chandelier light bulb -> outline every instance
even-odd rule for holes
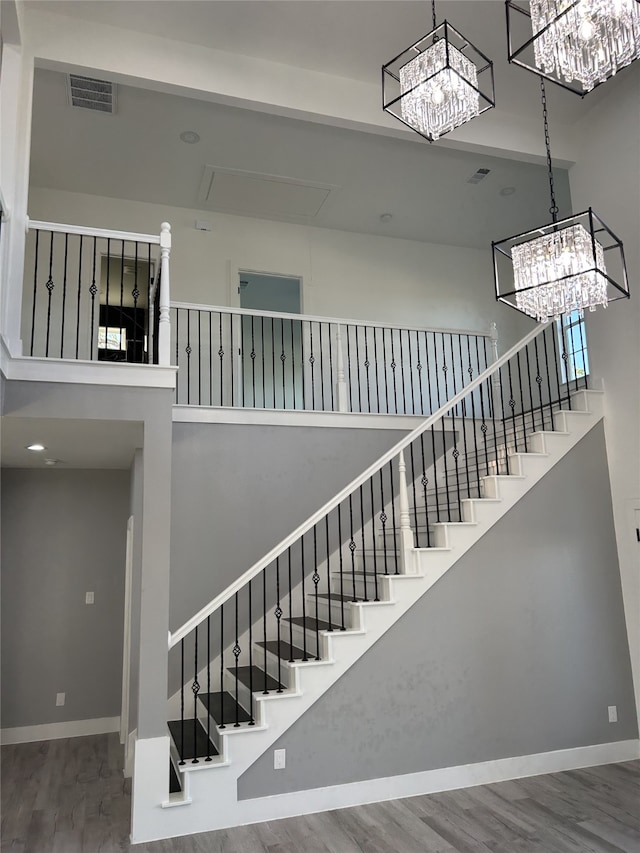
[[[441,88],[438,87],[433,89],[431,96],[432,103],[436,105],[442,104],[445,98],[444,93]]]
[[[585,19],[582,23],[580,27],[579,32],[580,38],[584,41],[588,41],[593,37],[595,33],[595,29],[594,25],[591,20]]]

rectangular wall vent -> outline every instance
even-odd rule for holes
[[[478,184],[487,177],[491,170],[487,168],[479,168],[466,182],[473,184]]]
[[[116,110],[116,85],[110,82],[81,76],[73,74],[69,74],[67,79],[68,83],[69,101],[72,106],[113,114]]]

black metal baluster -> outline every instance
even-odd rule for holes
[[[289,638],[290,656],[289,661],[293,663],[293,656],[292,652],[293,648],[293,625],[292,618],[293,620],[292,607],[292,573],[291,550],[291,546],[288,549],[288,579],[289,601]]]
[[[584,388],[588,390],[588,378],[589,374],[588,369],[588,355],[587,346],[585,342],[584,335],[586,335],[586,330],[584,324],[584,311],[580,312],[581,316],[578,324],[578,328],[580,337],[580,351],[582,355],[584,370]]]
[[[467,406],[466,402],[467,398],[465,398],[461,401],[460,408],[460,413],[462,420],[462,428],[464,452],[467,490],[467,497],[471,499],[471,490],[469,464],[469,458],[467,436]],[[459,360],[458,365],[460,372],[460,380],[461,390],[465,385],[463,370],[464,357],[463,359],[462,334],[457,335],[458,340]]]
[[[522,374],[520,359],[520,350],[516,354],[516,361],[518,376],[518,381],[520,393],[521,409],[521,415],[523,431],[524,452],[528,452],[527,441],[526,421],[523,389]]]
[[[159,318],[160,285],[161,271],[159,268],[156,278],[157,284],[152,316],[151,312],[152,310],[151,289],[152,281],[152,265],[151,244],[147,244],[147,261],[148,263],[146,281],[147,299],[147,308],[145,322],[145,330],[147,334],[147,346],[146,363],[152,362],[157,364],[158,360],[157,354],[158,352],[157,327],[155,317]],[[153,332],[153,353],[149,352],[149,343]],[[136,256],[136,268],[137,266],[137,254]]]
[[[291,374],[292,378],[293,400],[293,408],[296,409],[296,402],[297,392],[295,378],[295,365],[294,332],[294,321],[292,320],[290,321],[291,337]]]
[[[382,468],[379,472],[380,497],[381,501],[381,511],[379,517],[382,528],[383,551],[384,569],[384,574],[389,575],[388,566],[386,523],[388,519],[385,508],[384,491],[383,477]]]
[[[185,350],[187,358],[187,405],[190,405],[191,385],[191,351],[192,353],[190,332],[191,326],[191,309],[187,309],[186,313],[187,317],[187,344]]]
[[[275,324],[274,317],[271,317],[271,345],[272,367],[272,381],[273,403],[273,408],[276,409],[276,379],[275,356]],[[266,406],[266,395],[265,397],[265,408]],[[263,350],[264,348],[264,340],[263,342]]]
[[[373,330],[373,339],[374,361],[375,382],[376,400],[376,413],[381,413],[380,398],[381,384],[379,374],[379,364],[378,355],[377,336],[378,329],[374,325]]]
[[[245,315],[239,315],[240,349],[240,367],[241,375],[240,384],[242,392],[242,397],[240,405],[243,407],[245,406],[246,382],[245,363],[244,326],[245,328]]]
[[[500,390],[500,405],[503,434],[504,447],[505,467],[505,472],[508,476],[510,472],[510,467],[508,441],[504,412],[505,412],[504,403],[503,367],[498,368],[498,379]]]
[[[263,662],[264,666],[264,685],[263,694],[268,694],[267,683],[267,639],[266,616],[267,609],[266,592],[266,578],[267,568],[265,567],[262,572],[262,588],[263,610],[263,638],[264,658]]]
[[[377,552],[376,543],[375,513],[374,494],[374,478],[372,474],[369,480],[370,485],[371,513],[371,536],[373,557],[374,577],[374,600],[379,602],[378,579]]]
[[[54,232],[50,232],[50,239],[49,266],[49,275],[45,286],[48,291],[47,323],[46,332],[46,336],[45,357],[48,357],[49,353],[50,326],[51,314],[52,293],[55,286],[52,278],[53,258]]]
[[[511,414],[514,442],[514,448],[517,453],[518,451],[518,444],[517,428],[515,410],[516,402],[513,390],[512,371],[511,367],[512,359],[509,359],[506,363],[509,386],[509,399],[508,404],[511,410]]]
[[[262,408],[267,408],[266,391],[265,360],[265,347],[264,324],[264,317],[261,317],[261,328],[260,332],[261,336],[261,355],[262,377]]]
[[[224,650],[225,646],[224,627],[224,602],[220,608],[220,720],[219,729],[225,729],[226,727],[224,720],[224,696],[225,692],[224,681]]]
[[[325,376],[323,358],[324,351],[323,328],[325,324],[319,321],[318,325],[319,329],[320,351],[320,365],[319,363],[320,371],[320,380],[321,402],[321,410],[325,412]]]
[[[329,517],[327,513],[325,516],[325,542],[326,550],[327,572],[328,600],[328,619],[329,631],[333,631],[332,606],[332,589],[331,576],[330,553],[329,526]]]
[[[185,672],[184,639],[182,639],[180,644],[181,648],[181,654],[180,705],[181,709],[180,724],[180,758],[179,765],[185,765],[184,754],[184,711],[185,699],[184,694]]]
[[[82,267],[83,251],[83,235],[79,235],[78,268],[78,277],[76,321],[76,334],[75,357],[77,360],[79,357],[79,340],[80,320],[81,298]]]
[[[365,360],[364,364],[366,373],[367,407],[367,411],[371,414],[371,400],[370,377],[369,372],[370,364],[368,350],[368,332],[367,327],[364,327],[365,351]]]
[[[407,329],[407,341],[409,357],[409,371],[411,395],[411,413],[415,414],[416,402],[415,395],[414,380],[413,359],[411,343],[411,331]]]
[[[224,372],[223,367],[224,352],[223,341],[223,316],[222,312],[219,312],[219,347],[218,351],[219,363],[220,387],[220,406],[224,406],[224,398],[223,389],[224,385],[223,376]]]
[[[390,478],[392,502],[391,501],[392,519],[393,539],[395,570],[395,574],[399,574],[398,557],[397,530],[395,504],[395,491],[393,475],[393,461],[389,461]]]
[[[349,390],[349,411],[353,412],[353,386],[351,364],[350,326],[345,324],[347,348],[347,371]]]
[[[447,510],[447,521],[451,521],[450,491],[449,490],[449,473],[447,463],[447,442],[444,416],[440,420],[442,432],[443,450],[443,458],[445,485],[446,502]],[[445,401],[449,399],[448,384],[448,367],[446,359],[446,355],[444,333],[441,333],[442,355],[443,363],[442,367],[444,388],[444,395]],[[455,440],[455,432],[454,434],[454,442]]]
[[[413,510],[415,529],[415,534],[417,547],[420,547],[420,537],[418,521],[416,491],[413,442],[409,445],[411,472],[411,484],[413,496]]]
[[[386,347],[385,330],[384,326],[381,330],[382,334],[383,358],[384,369],[385,399],[385,409],[384,413],[389,414],[389,394],[388,381],[387,360]]]
[[[306,603],[305,580],[304,540],[304,535],[300,538],[301,552],[301,586],[303,618],[303,662],[308,660],[307,654],[306,615]]]
[[[89,289],[91,297],[91,321],[90,344],[90,360],[93,360],[94,344],[95,314],[95,297],[98,290],[96,283],[96,269],[97,247],[97,238],[93,237],[93,252],[92,275],[92,282]]]
[[[345,621],[344,583],[343,547],[342,528],[342,520],[341,516],[342,510],[342,502],[337,506],[338,533],[339,551],[338,549],[339,559],[340,587],[341,621],[341,630],[346,630]]]
[[[417,361],[416,368],[418,375],[418,381],[420,400],[420,414],[425,415],[424,407],[423,380],[422,372],[423,368],[420,352],[419,332],[415,331],[416,339],[416,345]]]
[[[302,409],[306,411],[306,377],[305,360],[304,337],[304,323],[301,321],[295,321],[299,323],[300,333],[300,356],[302,388]]]
[[[480,463],[478,449],[476,419],[475,398],[476,391],[472,391],[470,395],[470,399],[472,419],[472,429],[474,448],[474,456],[476,481],[479,496],[481,493],[480,468]],[[469,377],[469,383],[473,382],[473,371],[470,336],[467,334],[467,350],[469,362],[467,370]]]
[[[425,511],[425,522],[427,547],[431,547],[431,537],[429,523],[428,498],[427,491],[428,479],[426,473],[424,442],[424,433],[421,433],[420,438],[422,469],[422,474],[421,483],[423,488],[423,492]]]
[[[235,643],[232,650],[235,660],[234,666],[235,686],[235,720],[234,727],[239,727],[239,667],[238,660],[241,650],[238,641],[238,592],[236,592],[234,596],[235,612]]]
[[[427,385],[429,400],[429,414],[433,414],[432,386],[432,382],[429,353],[429,333],[425,331],[425,361],[427,380]],[[434,347],[434,353],[435,351],[435,335],[433,335]],[[436,377],[437,375],[437,369],[436,371]]]
[[[456,408],[454,405],[451,409],[452,428],[454,443],[454,447],[452,453],[454,459],[455,465],[456,488],[458,509],[461,520],[462,517],[460,483],[459,466],[459,454],[455,418],[455,412]],[[451,368],[453,387],[453,395],[457,395],[456,369],[453,339],[453,335],[449,334],[449,338],[451,358]]]
[[[488,388],[490,403],[490,407],[492,422],[492,427],[494,444],[496,455],[496,472],[499,473],[498,454],[498,446],[495,417],[495,405],[493,388],[495,373],[489,381]],[[487,338],[483,336],[483,343],[485,354],[485,365],[487,362]]]
[[[527,381],[529,396],[529,412],[531,416],[532,431],[536,430],[534,405],[530,361],[530,344],[527,344],[524,349],[526,359]]]
[[[488,454],[487,437],[488,428],[486,422],[484,399],[484,395],[483,391],[486,381],[478,387],[480,399],[481,418],[482,419],[480,428],[483,436],[486,476],[490,474],[489,458]],[[476,336],[476,353],[478,365],[480,362],[480,357],[478,347],[478,336]]]
[[[393,329],[390,329],[391,337],[391,356],[392,358],[391,365],[393,381],[394,407],[394,413],[398,414],[397,388],[396,369],[394,339]]]
[[[199,308],[197,311],[198,339],[198,405],[202,405],[202,354],[201,331],[201,311]]]
[[[282,408],[286,410],[286,392],[285,369],[286,356],[285,352],[284,339],[284,320],[285,319],[281,318],[281,353],[280,357],[282,368],[282,391],[283,395],[282,404]]]
[[[356,359],[357,373],[358,395],[358,412],[362,412],[362,387],[360,363],[360,355],[359,332],[359,326],[355,325],[355,337]]]
[[[213,313],[210,309],[208,312],[209,338],[209,345],[208,349],[209,355],[209,405],[213,407],[213,367],[214,363],[213,356],[213,338],[212,325]]]
[[[365,547],[365,533],[364,512],[363,497],[362,484],[359,488],[360,509],[361,523],[361,534],[362,556],[362,564],[364,583],[364,601],[368,601],[367,574],[367,565]]]
[[[534,340],[534,347],[536,370],[536,375],[535,380],[538,387],[538,393],[540,409],[541,423],[542,431],[545,427],[545,423],[542,390],[542,384],[543,380],[540,369],[540,365],[538,345],[538,340],[537,336]]]
[[[277,693],[283,693],[281,671],[281,620],[283,613],[280,598],[280,574],[279,557],[276,557],[276,607],[274,613],[276,618],[277,640],[277,676],[278,684]]]
[[[400,360],[401,379],[402,389],[403,413],[407,415],[407,388],[405,376],[405,368],[402,329],[398,329]]]
[[[547,382],[549,414],[550,427],[553,431],[553,418],[552,395],[551,380],[549,362],[549,358],[547,340],[547,334],[550,329],[553,330],[552,326],[545,328],[542,334],[544,349],[545,371]]]
[[[32,316],[31,341],[30,344],[30,356],[33,356],[35,329],[35,323],[37,299],[37,286],[38,264],[39,242],[40,231],[36,230],[35,247],[34,268],[33,291]]]
[[[192,684],[192,689],[194,700],[193,740],[193,751],[192,764],[199,764],[197,753],[197,737],[198,715],[197,703],[200,687],[198,677],[198,625],[194,630],[194,680]]]
[[[434,491],[436,514],[436,522],[440,524],[440,513],[439,490],[437,467],[437,457],[435,433],[435,424],[432,424],[430,428],[433,462],[433,473]]]
[[[134,327],[136,331],[134,337],[137,339],[140,333],[138,327],[137,313],[139,293],[138,286],[138,244],[137,240],[134,244],[134,286],[131,295],[133,299],[133,305]],[[148,363],[149,359],[148,354],[148,341],[144,346],[141,359],[142,363]],[[145,330],[143,322],[142,335],[143,342],[145,337]]]
[[[256,358],[255,345],[255,338],[254,315],[251,315],[251,351],[250,355],[251,361],[252,383],[252,407],[256,408],[256,397],[255,374],[255,362]]]
[[[248,610],[249,632],[248,642],[249,652],[249,689],[250,699],[249,697],[250,706],[249,711],[250,717],[249,726],[255,725],[254,712],[253,674],[253,641],[252,634],[253,630],[252,609],[252,578],[248,583]]]
[[[123,310],[124,288],[124,272],[125,242],[123,239],[121,242],[120,276],[120,296],[119,319],[120,335],[122,335],[123,325]],[[122,340],[120,336],[120,346],[122,348]]]
[[[309,321],[310,343],[310,353],[309,357],[311,384],[312,408],[315,412],[315,378],[314,374],[315,360],[313,341],[313,321]]]
[[[318,584],[320,580],[320,576],[318,572],[317,543],[317,525],[314,525],[313,530],[313,561],[314,571],[312,576],[312,580],[314,585],[315,615],[316,652],[316,659],[320,659],[319,638],[319,611],[318,588]],[[330,589],[329,591],[329,600],[330,598]]]
[[[356,544],[354,540],[353,513],[352,493],[349,496],[349,533],[350,539],[348,547],[351,553],[352,592],[352,601],[357,601],[356,589],[355,566],[355,556]]]
[[[234,315],[229,313],[230,347],[230,369],[231,381],[230,385],[231,407],[234,407],[235,395],[235,371],[236,357],[234,341],[234,323],[233,321]]]
[[[560,322],[560,327],[559,332],[561,337],[562,353],[561,351],[562,369],[564,372],[564,380],[566,384],[566,399],[569,410],[571,410],[572,406],[570,388],[568,366],[568,355],[566,351],[566,339]],[[563,395],[562,396],[560,381],[561,383],[561,375],[557,370],[557,353],[556,355],[556,369],[558,381],[559,402],[561,403]],[[557,342],[554,335],[554,349],[557,349]]]
[[[177,308],[175,315],[175,329],[176,351],[176,365],[180,368],[179,343],[180,345],[179,334],[179,324],[181,312],[181,309]],[[180,370],[178,369],[175,374],[176,378],[176,402],[180,403],[179,394],[179,378]]]
[[[335,411],[334,388],[335,384],[334,377],[332,345],[331,324],[328,324],[327,332],[329,345],[328,346],[329,370],[330,399],[331,403],[330,411]]]
[[[211,715],[209,711],[209,704],[211,693],[211,650],[210,646],[211,632],[210,628],[211,614],[207,618],[207,707],[207,749],[206,762],[210,762],[212,759],[211,752],[210,729]]]
[[[67,281],[68,259],[68,239],[69,235],[65,233],[64,253],[63,270],[63,292],[62,303],[61,326],[60,354],[60,358],[63,358],[64,354],[64,337],[65,321],[66,301]]]

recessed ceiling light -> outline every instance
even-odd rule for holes
[[[515,193],[516,192],[516,188],[512,186],[507,186],[501,189],[500,188],[499,194],[502,196],[509,196]]]
[[[194,131],[188,130],[180,133],[180,139],[184,142],[188,144],[197,144],[200,140],[200,135]]]
[[[394,216],[390,213],[384,213],[379,216],[381,222],[386,223],[391,221],[393,217]]]
[[[41,452],[47,449],[43,444],[38,443],[34,443],[26,447],[27,450],[37,452]]]
[[[49,466],[53,466],[57,465],[60,460],[51,458],[45,458],[45,465]]]

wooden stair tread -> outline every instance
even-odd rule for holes
[[[266,673],[257,666],[238,666],[237,672],[238,681],[250,689],[255,693],[261,693],[265,690],[269,691],[273,691],[285,689],[284,685],[280,684],[277,680]],[[231,667],[227,670],[231,673],[232,677],[236,677],[236,667]]]
[[[300,627],[315,631],[316,630],[321,631],[338,630],[338,626],[337,622],[330,625],[328,622],[321,620],[316,621],[314,617],[308,616],[304,617],[300,616],[295,616],[290,619],[285,619],[285,621],[290,621],[291,623]]]

